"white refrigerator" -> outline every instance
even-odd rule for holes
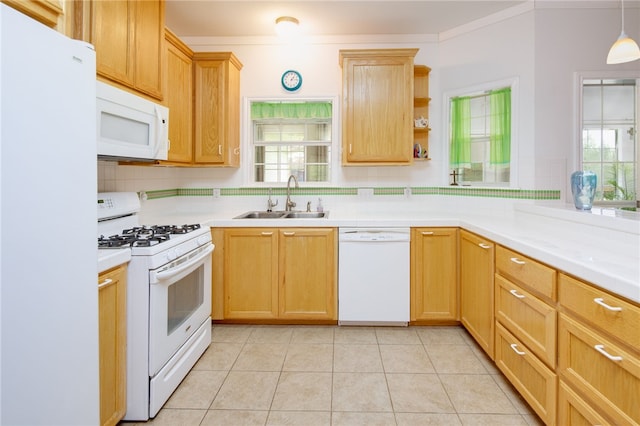
[[[97,168],[95,131],[95,52],[89,44],[72,40],[10,8],[0,3],[0,328],[0,425],[95,425],[99,423],[99,383],[96,212]]]

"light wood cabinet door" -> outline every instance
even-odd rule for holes
[[[135,88],[140,91],[158,99],[163,99],[163,72],[164,36],[164,0],[152,1],[135,1],[135,10],[133,28],[135,41],[134,62],[134,74]]]
[[[126,266],[122,266],[98,275],[99,316],[99,356],[100,378],[100,424],[112,426],[117,424],[123,418],[126,411],[126,295],[127,287]]]
[[[326,228],[321,229],[305,228],[287,228],[279,230],[279,317],[283,319],[331,320],[337,319],[336,270],[337,256],[335,230]]]
[[[192,60],[193,52],[167,28],[165,35],[167,48],[166,85],[164,91],[164,103],[170,110],[169,142],[168,162],[173,162],[190,164],[193,160],[193,71]]]
[[[460,317],[462,323],[492,360],[494,356],[494,269],[495,243],[461,229],[460,234]]]
[[[458,307],[458,228],[412,228],[411,277],[411,321],[425,322],[437,324],[454,324],[459,320]]]
[[[194,87],[195,91],[194,120],[194,163],[233,167],[239,167],[240,153],[239,149],[240,129],[240,72],[242,65],[238,59],[230,52],[195,52],[194,57]]]
[[[606,416],[612,418],[615,424],[640,424],[640,405],[637,400],[640,393],[640,359],[636,353],[630,352],[605,336],[590,329],[566,315],[561,313],[559,317],[559,325],[558,342],[559,350],[558,363],[559,373],[563,379],[573,387],[590,398]]]
[[[522,343],[498,323],[496,327],[495,362],[498,367],[525,399],[546,425],[554,425],[556,420],[557,375],[545,365]]]
[[[133,3],[129,1],[92,1],[91,6],[91,27],[90,42],[94,45],[96,52],[96,69],[98,75],[122,84],[128,87],[134,87],[134,79],[133,52],[135,47],[133,34],[131,30],[134,20],[133,15],[135,11]]]
[[[224,275],[225,319],[273,319],[278,317],[278,231],[271,228],[230,228],[225,231],[224,248],[225,252],[224,265]]]
[[[162,101],[162,76],[164,48],[164,0],[123,1],[91,1],[90,6],[90,41],[96,48],[96,69],[99,76]]]
[[[409,164],[413,161],[413,137],[414,59],[417,49],[374,49],[370,50],[340,50],[340,63],[342,67],[342,99],[343,133],[342,162],[346,165],[363,165],[380,164],[384,165]]]

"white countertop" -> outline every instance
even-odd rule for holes
[[[231,211],[206,212],[184,208],[168,213],[166,209],[150,214],[145,217],[174,223],[200,223],[206,226],[217,227],[417,227],[457,226],[481,235],[500,244],[631,300],[640,303],[640,214],[616,214],[607,209],[595,209],[591,212],[581,212],[569,207],[525,204],[521,206],[517,205],[509,212],[498,210],[493,214],[485,212],[477,214],[457,211],[431,211],[423,209],[395,209],[391,205],[386,211],[384,206],[374,211],[356,208],[330,209],[328,217],[320,219],[232,219],[248,210],[240,207]]]
[[[107,270],[120,265],[128,262],[131,258],[131,250],[128,248],[121,248],[117,249],[98,249],[98,273],[101,273]]]

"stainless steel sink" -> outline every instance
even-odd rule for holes
[[[285,218],[289,219],[294,218],[325,218],[328,216],[328,212],[306,212],[301,211],[297,212],[290,212],[286,214]]]
[[[272,212],[262,211],[249,211],[233,218],[235,219],[279,219],[314,218],[324,218],[328,217],[328,212],[316,212],[294,211],[290,212],[284,211],[276,211]]]

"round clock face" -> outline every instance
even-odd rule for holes
[[[289,70],[284,72],[282,76],[281,81],[283,88],[289,91],[293,91],[297,90],[301,87],[302,83],[302,78],[300,73],[294,70]]]

